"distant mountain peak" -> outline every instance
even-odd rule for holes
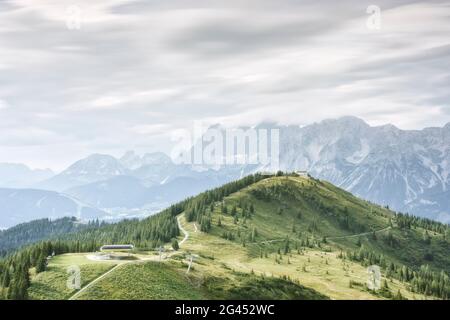
[[[327,119],[323,120],[318,124],[331,124],[335,123],[347,125],[360,125],[368,127],[370,126],[362,119],[358,117],[354,116],[344,116],[334,119]]]
[[[154,153],[148,153],[144,154],[142,158],[143,162],[143,165],[162,164],[167,164],[172,163],[172,161],[170,157],[166,154],[162,152],[156,152]]]
[[[0,187],[17,187],[15,188],[29,187],[36,183],[49,178],[55,174],[49,169],[31,169],[24,164],[20,163],[0,163]]]
[[[404,131],[400,129],[399,128],[392,124],[385,124],[383,125],[377,126],[374,128],[378,128],[384,131],[385,132],[395,132]]]
[[[125,174],[125,171],[118,160],[112,156],[103,154],[92,154],[85,158],[78,161],[73,164],[63,173],[65,174],[69,174],[75,170],[82,170],[81,174],[82,173],[88,174],[94,172],[106,172],[111,171],[113,175]]]
[[[131,170],[135,170],[140,168],[144,166],[153,165],[164,165],[164,164],[168,165],[172,164],[171,158],[166,154],[162,152],[145,153],[144,155],[140,156],[134,151],[128,151],[120,158],[120,162],[127,168]]]
[[[113,177],[121,175],[127,175],[128,171],[120,162],[120,161],[112,156],[103,154],[92,154],[85,158],[77,161],[70,166],[65,170],[48,180],[43,182],[38,186],[44,189],[62,191],[79,185],[91,183],[97,181],[106,180]]]
[[[333,120],[327,120],[297,129],[281,132],[280,164],[283,170],[306,170],[316,177],[327,180],[359,196],[377,203],[390,206],[391,208],[437,219],[444,213],[450,213],[450,204],[447,192],[450,188],[450,166],[449,158],[450,143],[447,132],[449,125],[443,128],[429,128],[421,130],[402,130],[391,124],[379,126],[369,126],[360,119],[353,117],[345,117]]]
[[[354,116],[348,115],[337,118],[337,121],[344,122],[349,122],[365,124],[367,125],[367,123],[361,118]]]

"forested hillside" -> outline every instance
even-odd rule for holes
[[[4,256],[9,252],[25,245],[52,238],[88,229],[94,229],[102,226],[105,224],[98,221],[99,220],[82,223],[74,217],[59,218],[61,219],[52,220],[48,218],[36,220],[18,225],[8,229],[0,231],[0,256]]]
[[[29,268],[35,268],[38,273],[44,271],[46,266],[46,258],[54,254],[57,255],[69,252],[89,252],[98,250],[103,244],[131,243],[142,249],[152,250],[178,236],[179,232],[176,216],[192,206],[197,207],[203,207],[208,204],[221,199],[226,196],[258,181],[266,177],[257,174],[249,176],[238,181],[230,183],[216,189],[202,193],[196,197],[192,197],[172,206],[158,214],[142,220],[126,220],[118,223],[105,225],[98,228],[88,228],[79,232],[62,235],[57,239],[34,244],[18,252],[10,254],[0,262],[0,277],[2,288],[9,288],[2,291],[5,297],[12,299],[24,299],[28,297],[27,290],[30,284],[29,273]]]
[[[0,264],[0,269],[3,297],[11,299],[28,299],[30,284],[34,298],[45,298],[46,294],[38,289],[61,279],[60,261],[80,260],[91,268],[101,266],[81,256],[71,256],[77,252],[93,252],[106,243],[133,243],[137,248],[132,257],[142,263],[153,258],[156,247],[163,246],[173,251],[164,265],[168,272],[184,273],[186,257],[194,253],[199,258],[189,278],[180,278],[177,284],[184,291],[195,282],[201,288],[199,297],[209,298],[218,297],[214,290],[239,291],[242,298],[244,290],[238,289],[246,285],[240,273],[261,275],[261,285],[254,297],[268,297],[263,291],[264,283],[291,290],[295,285],[281,284],[277,278],[303,287],[325,297],[352,299],[412,299],[435,298],[447,299],[450,295],[450,245],[448,237],[448,225],[396,212],[357,198],[351,194],[328,183],[317,179],[279,172],[276,176],[253,175],[185,200],[168,208],[159,214],[140,221],[132,220],[90,229],[62,236],[55,240],[38,243],[6,257]],[[129,275],[130,270],[142,270],[132,263],[128,263],[80,297],[87,299],[101,299],[116,296],[122,298],[137,299],[136,292],[148,292],[140,298],[187,298],[180,291],[180,295],[169,295],[171,284],[158,277],[159,271],[153,268],[142,268],[152,283],[132,280],[141,278],[139,274]],[[366,288],[367,266],[379,265],[382,275],[382,289],[376,292]],[[180,250],[177,240],[181,236],[181,231],[191,233]],[[48,264],[46,257],[53,254],[64,257]],[[50,296],[65,298],[69,294],[55,291]],[[185,230],[180,228],[176,218],[183,220]],[[230,280],[224,282],[218,281],[223,277]],[[296,296],[286,293],[285,298]]]
[[[239,243],[260,255],[276,252],[289,255],[291,251],[316,250],[328,250],[337,252],[340,259],[359,263],[364,266],[379,265],[388,279],[396,279],[406,284],[411,291],[446,299],[450,296],[450,255],[449,226],[430,220],[391,211],[388,209],[357,198],[349,193],[326,182],[311,178],[301,178],[293,176],[286,176],[269,179],[253,185],[233,195],[221,204],[219,216],[207,213],[208,219],[194,210],[186,214],[187,220],[192,219],[211,227],[208,232]],[[232,224],[223,223],[228,219]]]

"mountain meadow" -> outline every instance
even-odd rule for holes
[[[2,299],[134,299],[314,299],[448,299],[450,295],[450,245],[448,225],[422,218],[400,213],[359,198],[327,182],[294,173],[279,172],[273,175],[254,174],[186,199],[157,214],[141,220],[126,220],[111,224],[94,223],[79,230],[69,229],[32,244],[25,242],[20,249],[9,251],[0,262],[0,294]],[[107,244],[134,244],[133,250],[129,252],[98,253],[99,247]],[[372,288],[367,268],[377,266],[381,272],[376,288]],[[71,286],[67,283],[73,275],[73,270],[78,274],[79,286]]]

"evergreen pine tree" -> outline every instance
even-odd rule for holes
[[[179,244],[177,240],[178,239],[173,239],[171,244],[173,249],[176,251],[179,250]]]
[[[47,262],[46,256],[43,251],[42,251],[39,256],[36,263],[36,272],[39,273],[40,273],[46,270]]]

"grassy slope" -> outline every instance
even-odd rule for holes
[[[230,196],[225,201],[229,207],[237,205],[241,202],[250,202],[254,204],[256,213],[253,218],[246,221],[245,226],[241,220],[237,225],[232,223],[233,219],[230,215],[225,216],[221,215],[221,220],[226,222],[224,227],[214,227],[211,233],[218,236],[222,234],[224,229],[235,231],[240,229],[242,233],[249,234],[254,226],[258,230],[258,235],[255,241],[260,243],[254,245],[248,244],[258,255],[264,241],[285,238],[289,236],[291,244],[307,239],[322,239],[325,235],[334,248],[351,249],[358,249],[357,242],[359,238],[364,246],[382,254],[394,262],[404,264],[414,268],[423,264],[429,264],[437,270],[443,269],[450,271],[449,259],[450,255],[450,248],[447,243],[442,242],[440,235],[434,235],[430,245],[426,245],[422,239],[424,230],[418,229],[406,231],[394,228],[384,231],[389,226],[389,218],[392,218],[392,212],[382,207],[371,204],[355,197],[331,184],[298,177],[279,177],[265,180]],[[342,216],[345,209],[355,224],[364,226],[365,230],[348,230],[339,225],[337,217]],[[254,195],[255,190],[275,188],[277,185],[283,192],[271,194],[270,201],[258,200]],[[390,246],[382,239],[389,231],[398,241],[395,247]],[[434,257],[433,261],[424,260],[424,254],[432,250]],[[266,245],[268,251],[281,246],[280,242]],[[377,231],[377,240],[372,239],[371,231]],[[278,216],[277,211],[281,206],[283,213]],[[316,203],[321,203],[324,208],[315,207]],[[221,214],[216,210],[215,220]],[[285,190],[291,190],[288,195],[284,194]],[[316,228],[311,230],[311,225],[316,225]],[[361,233],[369,235],[353,236]],[[315,197],[312,201],[307,197]],[[294,224],[296,232],[292,232]],[[297,217],[300,211],[301,217]]]
[[[184,262],[179,261],[161,262],[130,263],[122,266],[113,273],[104,278],[78,296],[77,299],[117,299],[136,300],[159,299],[187,299],[191,300],[208,299],[273,299],[277,297],[287,299],[322,299],[326,298],[315,291],[282,279],[263,279],[257,276],[232,272],[226,277],[212,276],[193,269],[187,276]]]
[[[240,203],[250,202],[254,204],[255,214],[244,222],[241,217],[236,225],[230,214],[225,215],[220,212],[220,206],[216,206],[213,217],[211,234],[197,233],[190,223],[185,226],[191,233],[191,237],[184,247],[194,252],[199,252],[206,256],[213,256],[215,261],[220,261],[233,270],[279,276],[287,276],[334,299],[376,299],[380,297],[365,289],[367,274],[366,268],[357,263],[339,258],[340,250],[356,250],[358,238],[368,248],[383,253],[392,261],[413,266],[429,263],[438,269],[442,267],[448,268],[448,264],[442,263],[450,254],[449,248],[439,242],[439,236],[432,240],[431,246],[437,258],[434,262],[423,261],[424,245],[422,241],[422,230],[414,230],[406,232],[395,229],[377,232],[377,241],[372,240],[370,231],[384,230],[389,227],[389,218],[393,216],[390,211],[361,200],[342,190],[327,183],[318,183],[312,180],[299,177],[282,177],[268,179],[246,188],[226,198],[225,202],[229,208]],[[345,208],[356,224],[366,226],[365,230],[355,231],[342,229],[332,211],[343,212]],[[322,239],[323,235],[328,237],[327,244],[322,246],[300,250],[300,255],[295,249],[295,243],[307,239]],[[398,290],[409,299],[420,299],[424,296],[409,292],[404,284],[396,280],[389,280],[388,284],[393,294]],[[255,198],[255,190],[272,189],[277,185],[282,194],[273,193],[268,201]],[[387,232],[391,232],[400,240],[396,248],[389,247],[382,239]],[[291,252],[279,259],[278,249],[283,250],[285,236],[289,236]],[[231,242],[220,237],[225,230],[237,234],[239,229],[241,236]],[[254,227],[258,234],[252,243],[247,239]],[[349,288],[349,280],[363,285]],[[314,207],[319,201],[326,209]],[[368,235],[354,237],[355,234],[368,232]],[[281,206],[283,210],[282,215],[276,214]],[[311,230],[311,224],[317,225],[316,229]],[[244,238],[247,242],[244,247],[242,243]],[[283,194],[286,190],[292,190],[287,194]],[[221,226],[217,225],[220,216]],[[241,211],[238,207],[238,216]],[[261,259],[261,250],[264,254]]]
[[[356,263],[342,260],[338,258],[338,251],[328,252],[316,249],[308,249],[300,253],[292,252],[287,255],[282,255],[283,259],[276,263],[275,258],[279,256],[273,252],[262,258],[254,254],[255,248],[251,245],[247,245],[244,249],[242,245],[207,234],[195,230],[193,223],[184,223],[185,228],[190,231],[191,235],[184,248],[191,252],[199,253],[200,257],[195,265],[196,271],[208,275],[212,274],[218,277],[226,278],[233,272],[253,273],[270,277],[286,277],[333,299],[376,299],[380,297],[365,289],[364,285],[367,279],[367,269]],[[389,282],[389,286],[393,292],[401,291],[403,295],[409,298],[423,299],[423,296],[409,293],[404,285],[396,280]],[[361,286],[348,287],[350,280],[360,283]]]
[[[75,293],[75,290],[67,288],[68,270],[69,266],[79,266],[81,273],[81,285],[84,286],[99,276],[112,268],[116,264],[109,262],[95,262],[87,259],[84,254],[68,254],[66,255],[56,256],[49,263],[47,271],[37,274],[37,275],[32,272],[31,283],[29,290],[29,295],[31,299],[50,299],[52,300],[67,299]]]
[[[231,195],[224,200],[230,210],[233,205],[253,203],[256,211],[249,220],[241,217],[236,224],[230,214],[222,214],[218,202],[212,214],[212,230],[205,234],[182,217],[182,225],[191,234],[179,252],[160,265],[153,262],[137,262],[122,266],[81,294],[79,299],[146,299],[265,298],[298,299],[323,298],[322,294],[333,299],[377,299],[382,297],[366,289],[367,272],[364,266],[338,257],[341,250],[356,250],[358,238],[369,249],[382,253],[392,261],[414,267],[426,262],[436,268],[449,268],[448,259],[450,252],[447,244],[442,244],[438,236],[434,236],[428,248],[422,241],[423,230],[402,231],[395,228],[387,230],[392,213],[383,208],[369,204],[330,184],[299,177],[278,177],[264,180]],[[410,293],[406,285],[396,280],[388,280],[389,288],[394,294],[399,290],[408,299],[424,299],[422,295]],[[295,249],[296,245],[307,239],[312,242],[328,237],[327,243],[318,247]],[[198,255],[189,276],[185,275],[187,252]],[[382,237],[389,231],[399,240],[394,249],[386,244]],[[350,228],[344,228],[338,219],[347,213],[351,219]],[[290,242],[290,253],[279,255],[277,251],[283,248],[287,235]],[[33,279],[32,292],[42,278],[50,277],[49,270]],[[424,252],[432,250],[435,257],[434,261],[423,261]],[[221,238],[224,231],[235,233],[235,239],[231,241]],[[251,242],[250,235],[255,227],[258,235]],[[377,231],[377,240],[372,239],[371,231]],[[266,200],[259,197],[263,193],[269,194]],[[58,297],[67,298],[67,292]],[[243,212],[238,207],[238,217]],[[217,225],[220,216],[221,226]],[[280,207],[284,212],[278,214]]]
[[[149,262],[145,263],[132,263],[121,266],[114,272],[98,282],[96,285],[79,295],[78,299],[102,299],[106,297],[109,299],[129,299],[133,300],[154,299],[200,299],[205,297],[202,293],[192,289],[189,283],[183,278],[183,274],[178,270],[172,266],[155,262]]]

